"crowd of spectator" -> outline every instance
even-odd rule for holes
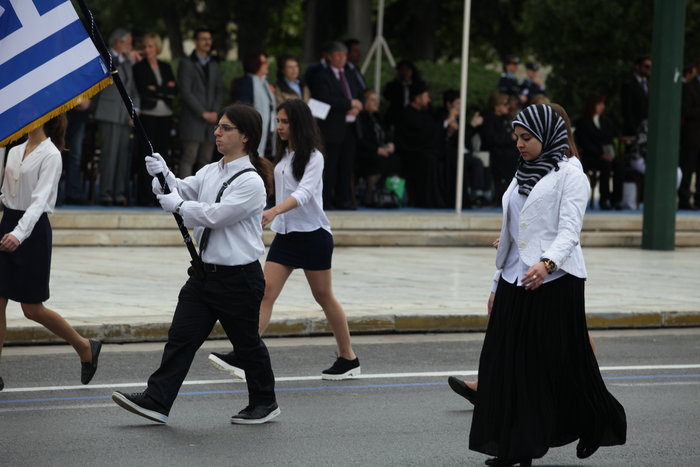
[[[119,28],[108,37],[112,57],[151,143],[141,141],[114,85],[107,88],[91,101],[85,101],[68,113],[67,150],[64,155],[64,172],[58,203],[151,206],[156,204],[141,160],[144,155],[158,151],[182,178],[218,158],[213,135],[218,111],[226,104],[241,102],[253,106],[262,116],[264,130],[257,153],[270,159],[275,152],[276,108],[287,99],[317,100],[330,106],[326,116],[317,120],[322,134],[325,160],[323,201],[325,209],[352,210],[363,207],[395,207],[401,204],[423,208],[451,208],[455,206],[459,118],[462,105],[456,88],[443,92],[441,106],[431,106],[430,87],[414,63],[403,59],[395,65],[395,77],[382,88],[382,103],[376,90],[370,89],[360,69],[361,45],[356,39],[325,44],[320,59],[302,71],[298,57],[285,55],[275,58],[276,76],[272,84],[268,79],[271,57],[262,49],[242,56],[243,74],[224,84],[219,59],[212,54],[213,36],[211,31],[202,27],[193,33],[193,53],[179,61],[176,75],[168,62],[157,59],[162,50],[162,39],[153,32],[138,38],[136,47],[130,32]],[[643,176],[638,165],[648,113],[651,60],[645,56],[635,60],[633,72],[621,89],[622,125],[605,116],[606,95],[589,94],[575,124],[575,138],[582,164],[599,199],[590,205],[601,209],[634,208],[641,199]],[[526,62],[523,80],[519,81],[520,58],[511,54],[503,60],[503,71],[484,109],[467,109],[462,207],[497,206],[516,169],[520,157],[513,143],[511,120],[527,105],[549,102],[538,63]],[[679,176],[679,208],[688,209],[700,208],[700,187],[696,179],[693,204],[692,175],[698,171],[700,146],[698,125],[700,86],[700,62],[684,70],[682,151],[680,157],[683,176]],[[394,193],[387,204],[388,181],[399,179],[406,191]],[[635,187],[630,203],[629,186]]]

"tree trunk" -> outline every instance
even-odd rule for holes
[[[183,42],[182,33],[180,27],[181,21],[176,7],[173,5],[169,8],[165,8],[164,17],[172,58],[177,58],[179,59],[184,57]]]
[[[318,5],[318,0],[309,0],[306,2],[305,13],[305,25],[303,41],[303,51],[301,59],[303,63],[308,64],[318,60],[318,51],[316,45],[316,29]]]
[[[347,17],[347,34],[349,38],[354,38],[360,41],[360,47],[365,55],[371,46],[372,36],[372,22],[371,18],[372,8],[372,4],[371,0],[353,0],[348,2],[347,6],[348,8]]]

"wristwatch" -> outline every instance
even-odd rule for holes
[[[543,262],[548,273],[549,274],[551,274],[557,270],[558,268],[555,262],[550,259],[546,258],[541,258],[540,261]]]

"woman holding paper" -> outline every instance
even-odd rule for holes
[[[321,145],[319,130],[308,106],[301,99],[292,99],[281,104],[277,113],[277,150],[274,173],[276,206],[263,212],[262,224],[272,224],[271,229],[277,233],[269,249],[264,269],[266,286],[260,309],[259,334],[263,334],[270,320],[274,303],[294,269],[303,269],[314,297],[323,310],[336,340],[339,356],[331,367],[321,372],[322,380],[340,380],[360,376],[360,363],[352,348],[347,320],[343,308],[333,294],[331,264],[333,248],[333,239],[328,219],[323,211],[322,199],[324,158],[319,149]],[[227,354],[212,353],[208,359],[215,366],[241,378],[242,372],[233,353]]]

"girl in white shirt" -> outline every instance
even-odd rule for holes
[[[9,153],[0,196],[0,210],[4,211],[0,226],[0,352],[6,335],[6,309],[8,300],[19,302],[26,317],[39,323],[72,345],[81,359],[81,383],[88,384],[96,372],[101,345],[99,340],[82,338],[60,314],[42,305],[49,297],[49,282],[51,261],[52,233],[47,214],[53,212],[62,166],[60,150],[64,148],[67,123],[66,114],[62,114],[29,133],[27,141],[11,149]],[[0,377],[0,390],[4,386]]]
[[[320,132],[308,106],[301,99],[291,99],[279,105],[277,115],[277,143],[276,166],[274,172],[276,206],[263,212],[262,224],[272,223],[271,229],[277,233],[269,249],[264,268],[266,287],[260,310],[259,333],[263,334],[270,320],[274,303],[294,269],[303,269],[313,295],[324,311],[336,340],[339,356],[331,367],[322,371],[322,379],[340,380],[358,376],[361,370],[359,361],[352,348],[349,330],[344,310],[333,294],[331,264],[333,248],[333,239],[329,222],[323,210],[323,178],[324,158],[320,151]],[[234,354],[211,353],[209,360],[216,367],[228,371],[235,376],[243,376]]]

